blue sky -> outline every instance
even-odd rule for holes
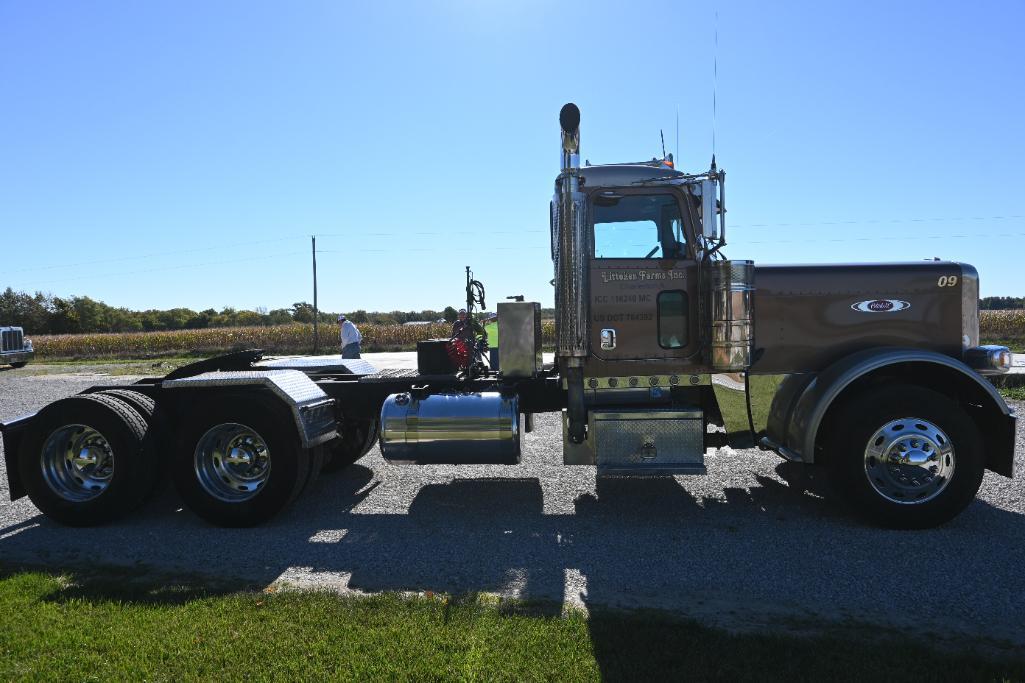
[[[1025,2],[627,3],[450,1],[446,2],[61,2],[0,0],[0,286],[88,296],[131,308],[276,308],[312,298],[309,235],[318,236],[321,309],[329,310],[441,308],[462,298],[463,265],[472,265],[494,302],[514,293],[552,304],[547,211],[558,164],[558,109],[569,100],[582,109],[582,155],[595,163],[638,160],[659,154],[659,128],[670,150],[676,149],[675,118],[679,109],[681,167],[705,170],[712,148],[713,54],[718,54],[716,155],[728,174],[729,256],[763,263],[916,260],[936,256],[973,263],[980,270],[983,295],[1024,295],[1025,219],[1025,59],[1020,51]],[[718,51],[713,47],[718,6]]]

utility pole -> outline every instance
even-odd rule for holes
[[[316,249],[316,237],[311,235],[312,245],[313,286],[314,339],[313,346],[313,354],[317,355],[319,344],[319,338],[318,329],[319,317],[317,291],[317,272]]]

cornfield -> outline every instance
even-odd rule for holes
[[[37,356],[43,358],[108,358],[153,357],[165,355],[209,355],[237,349],[259,348],[270,354],[302,354],[312,352],[314,337],[312,324],[296,324],[287,325],[219,328],[151,332],[32,336]],[[364,324],[359,326],[363,339],[363,350],[390,350],[415,348],[416,341],[449,336],[451,329],[450,325],[438,324],[413,326]],[[338,330],[333,326],[321,325],[319,335],[321,352],[330,353],[338,348]]]
[[[296,323],[288,325],[201,329],[155,332],[31,336],[39,358],[131,358],[176,355],[209,355],[242,348],[262,348],[269,354],[309,354],[313,348],[313,325]],[[358,327],[363,335],[362,350],[413,350],[418,341],[434,338],[446,338],[452,329],[446,324],[416,325],[386,325],[364,324]],[[1025,310],[980,311],[980,337],[985,341],[1015,341],[1025,343]],[[333,326],[322,326],[320,332],[320,349],[329,353],[338,346],[337,331]],[[542,343],[546,348],[554,345],[554,321],[545,319],[542,323]]]
[[[1025,310],[994,310],[992,311],[980,311],[980,338],[984,340],[1000,340],[1025,342]]]

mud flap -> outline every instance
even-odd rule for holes
[[[4,455],[10,498],[13,501],[28,495],[18,475],[17,456],[21,441],[26,429],[36,414],[32,413],[18,418],[8,423],[0,423],[0,438],[3,444]]]

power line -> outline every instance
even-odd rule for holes
[[[480,231],[418,231],[414,232],[398,231],[373,231],[354,233],[318,233],[314,236],[321,238],[345,238],[352,239],[375,236],[384,237],[394,237],[427,236],[431,237],[444,236],[471,236],[476,235],[481,236],[504,235],[537,234],[547,234],[549,230],[532,229],[521,230],[488,231],[484,233]]]
[[[253,261],[273,259],[299,254],[306,254],[305,250],[292,252],[278,253],[267,255],[225,260],[196,264],[182,264],[182,265],[114,273],[104,273],[103,278],[118,277],[140,274],[199,268]],[[75,281],[100,279],[94,274],[43,282],[36,285],[47,285]]]
[[[306,238],[298,236],[284,237],[227,244],[178,250],[172,250],[139,255],[127,256],[108,259],[98,259],[74,263],[43,266],[10,270],[9,273],[28,272],[66,268],[138,260],[157,257],[178,255],[208,251],[280,242],[295,239]]]
[[[1002,215],[998,216],[943,217],[926,218],[922,217],[889,219],[866,219],[818,221],[795,223],[790,222],[766,223],[732,224],[733,228],[774,227],[799,227],[837,225],[882,224],[917,223],[960,221],[977,221],[1000,220],[1023,219],[1025,215]]]
[[[741,239],[735,240],[734,243],[747,244],[775,244],[804,243],[827,243],[876,242],[884,239],[888,241],[901,240],[905,241],[967,238],[1012,237],[1025,236],[1025,232],[1017,232],[1015,233],[1000,233],[982,234],[978,233],[968,234],[950,234],[915,236],[877,236],[854,238],[808,239],[780,239],[756,241],[749,241]]]
[[[916,217],[887,219],[823,220],[807,222],[791,222],[734,224],[734,228],[779,228],[863,225],[891,225],[905,223],[926,223],[959,221],[968,222],[1015,220],[1025,218],[1022,214],[1005,215],[946,217]],[[97,259],[70,263],[9,270],[9,274],[47,271],[64,268],[73,268],[188,254],[283,242],[306,238],[303,236],[284,237],[167,251],[105,259]],[[340,250],[318,249],[317,253],[378,253],[413,252],[420,253],[440,251],[449,252],[464,252],[538,250],[548,246],[525,245],[476,249],[471,247],[452,247],[447,245],[412,246],[403,249],[364,247]],[[286,252],[262,256],[246,257],[199,264],[186,264],[116,273],[103,273],[102,277],[131,275],[198,268],[217,265],[275,258],[303,252]],[[411,233],[400,231],[375,231],[355,234],[349,233],[320,233],[316,237],[341,237],[350,238],[375,236],[386,237],[480,235],[480,231],[419,231]],[[747,240],[734,234],[734,243],[753,244],[833,243],[877,241],[883,236],[797,239]],[[961,233],[900,236],[886,235],[887,240],[926,240],[995,237],[1017,238],[1025,235],[1022,231],[984,234],[978,233],[967,234]],[[491,231],[487,235],[547,234],[547,230],[529,229],[516,231]],[[96,273],[77,277],[46,281],[38,284],[45,285],[98,278]],[[649,229],[624,226],[618,229],[625,231]]]

